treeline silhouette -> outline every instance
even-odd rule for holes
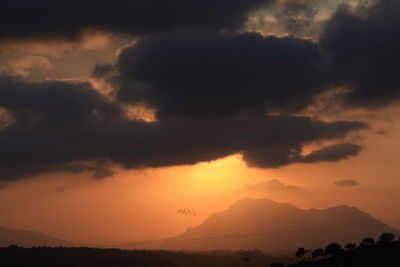
[[[396,240],[395,235],[388,233],[384,233],[376,240],[370,237],[362,239],[358,245],[354,243],[349,243],[344,246],[335,242],[327,245],[325,248],[319,248],[314,250],[310,250],[305,248],[299,248],[294,255],[301,260],[298,264],[287,265],[287,267],[400,267],[400,238]],[[281,263],[273,263],[270,267],[284,267],[285,265]]]
[[[42,247],[24,248],[14,245],[4,248],[0,248],[0,266],[9,267],[205,267],[242,267],[246,266],[251,267],[265,267],[271,265],[271,263],[279,261],[288,263],[293,261],[289,257],[285,258],[284,257],[278,258],[269,256],[258,250],[250,251],[238,251],[234,252],[224,251],[205,252],[171,251],[133,250],[110,249],[90,248],[83,247],[79,248],[75,247],[70,248],[62,247]]]
[[[134,250],[107,249],[80,247],[41,247],[25,248],[14,245],[8,247],[0,248],[0,266],[15,267],[134,267],[232,267],[264,267],[268,266],[277,267],[400,267],[400,240],[390,233],[384,233],[376,240],[370,237],[362,239],[359,244],[349,243],[343,246],[334,242],[325,247],[312,250],[300,247],[293,256],[301,260],[296,264],[284,265],[293,262],[293,258],[287,257],[276,258],[268,255],[259,250],[247,251],[222,251],[206,252],[172,251]]]

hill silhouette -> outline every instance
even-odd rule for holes
[[[196,227],[187,229],[183,234],[165,240],[163,248],[170,249],[205,250],[216,250],[223,249],[227,250],[254,249],[259,249],[270,252],[291,252],[301,246],[316,248],[333,241],[341,243],[355,242],[367,236],[378,236],[384,232],[399,234],[397,230],[388,226],[364,212],[356,208],[343,205],[322,210],[316,209],[303,210],[286,203],[279,203],[266,199],[254,199],[246,198],[235,203],[224,212],[213,214],[200,225]]]
[[[69,267],[73,266],[98,267],[130,267],[134,266],[141,267],[202,267],[206,266],[211,267],[243,267],[243,259],[250,259],[252,267],[264,267],[278,261],[286,263],[293,262],[290,258],[278,258],[267,255],[259,251],[247,251],[229,252],[223,251],[206,253],[167,251],[133,250],[108,249],[88,248],[83,247],[77,248],[66,248],[62,247],[52,248],[48,247],[22,248],[15,246],[11,246],[6,248],[0,248],[0,262],[2,266],[11,267]]]
[[[74,244],[70,242],[53,237],[44,233],[33,231],[12,229],[0,226],[0,247],[6,247],[10,245],[17,245],[22,247],[45,246],[73,246]]]

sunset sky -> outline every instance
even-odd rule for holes
[[[141,240],[155,240],[173,236],[201,223],[212,213],[222,211],[243,197],[264,198],[291,203],[301,208],[324,208],[344,204],[357,207],[386,223],[399,223],[400,183],[400,77],[399,72],[400,48],[400,2],[395,0],[175,0],[34,1],[26,0],[17,1],[5,0],[0,11],[0,101],[0,226],[39,231],[79,244],[119,244]],[[191,209],[195,214],[179,214],[178,209]]]

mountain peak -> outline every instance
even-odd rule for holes
[[[291,207],[296,208],[296,207],[288,203],[280,203],[270,199],[265,199],[251,198],[247,197],[237,201],[233,204],[231,205],[230,209],[232,209],[237,208],[242,206],[246,207],[247,206],[252,208],[255,206],[259,206],[267,208],[270,207]]]

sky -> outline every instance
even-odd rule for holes
[[[80,244],[114,244],[171,237],[199,224],[211,214],[225,209],[243,197],[265,198],[291,203],[302,208],[324,208],[344,204],[358,207],[384,222],[400,222],[397,206],[400,200],[399,161],[400,155],[400,77],[397,72],[400,40],[399,2],[390,0],[363,1],[313,0],[203,0],[145,1],[141,0],[67,1],[16,1],[5,0],[1,9],[0,45],[0,226],[39,231]],[[191,214],[181,214],[182,209],[191,210]]]

